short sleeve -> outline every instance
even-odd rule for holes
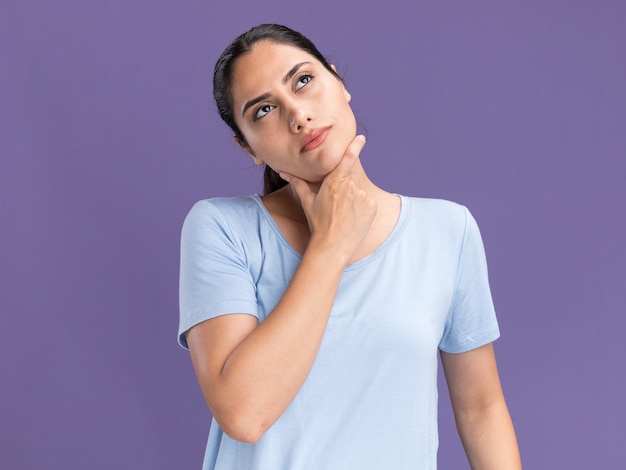
[[[246,263],[245,253],[241,243],[233,234],[226,219],[219,209],[209,199],[195,204],[187,216],[183,225],[181,237],[179,292],[179,319],[178,342],[183,348],[188,348],[185,333],[191,327],[205,320],[229,313],[243,313],[257,316],[256,288]]]
[[[486,258],[482,240],[477,223],[469,211],[463,207],[465,214],[465,227],[458,259],[455,286],[443,336],[439,346],[441,350],[451,353],[459,353],[471,350],[493,341],[499,337],[499,330],[489,284]]]

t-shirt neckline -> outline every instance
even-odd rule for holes
[[[349,265],[345,269],[346,271],[356,269],[369,263],[381,256],[397,241],[406,227],[409,215],[409,210],[410,198],[397,194],[393,194],[400,197],[401,205],[399,217],[393,229],[389,235],[373,252]],[[251,196],[256,203],[259,209],[280,241],[300,260],[303,256],[290,244],[261,200],[261,195],[257,193]]]

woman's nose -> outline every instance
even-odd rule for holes
[[[301,107],[294,107],[290,114],[290,120],[289,124],[290,130],[294,133],[298,133],[304,128],[313,120],[312,113],[306,110]]]

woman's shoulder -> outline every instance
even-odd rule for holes
[[[409,218],[415,226],[422,230],[427,229],[431,233],[447,234],[452,235],[463,236],[467,228],[468,224],[475,224],[472,214],[466,206],[457,202],[448,200],[435,198],[414,197],[402,196],[407,201],[409,208]]]
[[[409,196],[402,196],[402,198],[408,202],[410,211],[423,217],[432,217],[441,220],[448,220],[452,221],[459,220],[464,220],[468,211],[466,207],[460,203],[448,200],[436,198],[417,197]]]
[[[421,197],[413,196],[401,195],[401,197],[410,201],[411,203],[424,209],[453,210],[464,207],[463,205],[457,202],[449,200],[438,198]]]
[[[260,197],[256,195],[228,197],[216,197],[199,200],[192,206],[186,218],[204,218],[208,217],[213,218],[226,217],[245,218],[252,212],[258,212]]]
[[[260,198],[257,194],[248,196],[226,197],[217,197],[199,200],[192,206],[184,220],[183,230],[204,229],[211,227],[229,231],[228,227],[239,226],[248,224],[253,220],[258,219],[260,212]]]
[[[191,208],[190,212],[203,212],[220,211],[225,212],[234,211],[249,210],[254,208],[258,205],[256,200],[260,200],[260,196],[256,194],[252,195],[225,197],[213,197],[199,200]]]

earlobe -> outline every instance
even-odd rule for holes
[[[260,166],[264,164],[264,161],[259,158],[255,155],[247,144],[241,142],[237,137],[238,136],[233,136],[233,140],[239,148],[249,155],[253,160],[255,164],[255,165]]]
[[[351,96],[350,94],[344,86],[343,90],[345,99],[349,103],[351,100]]]

